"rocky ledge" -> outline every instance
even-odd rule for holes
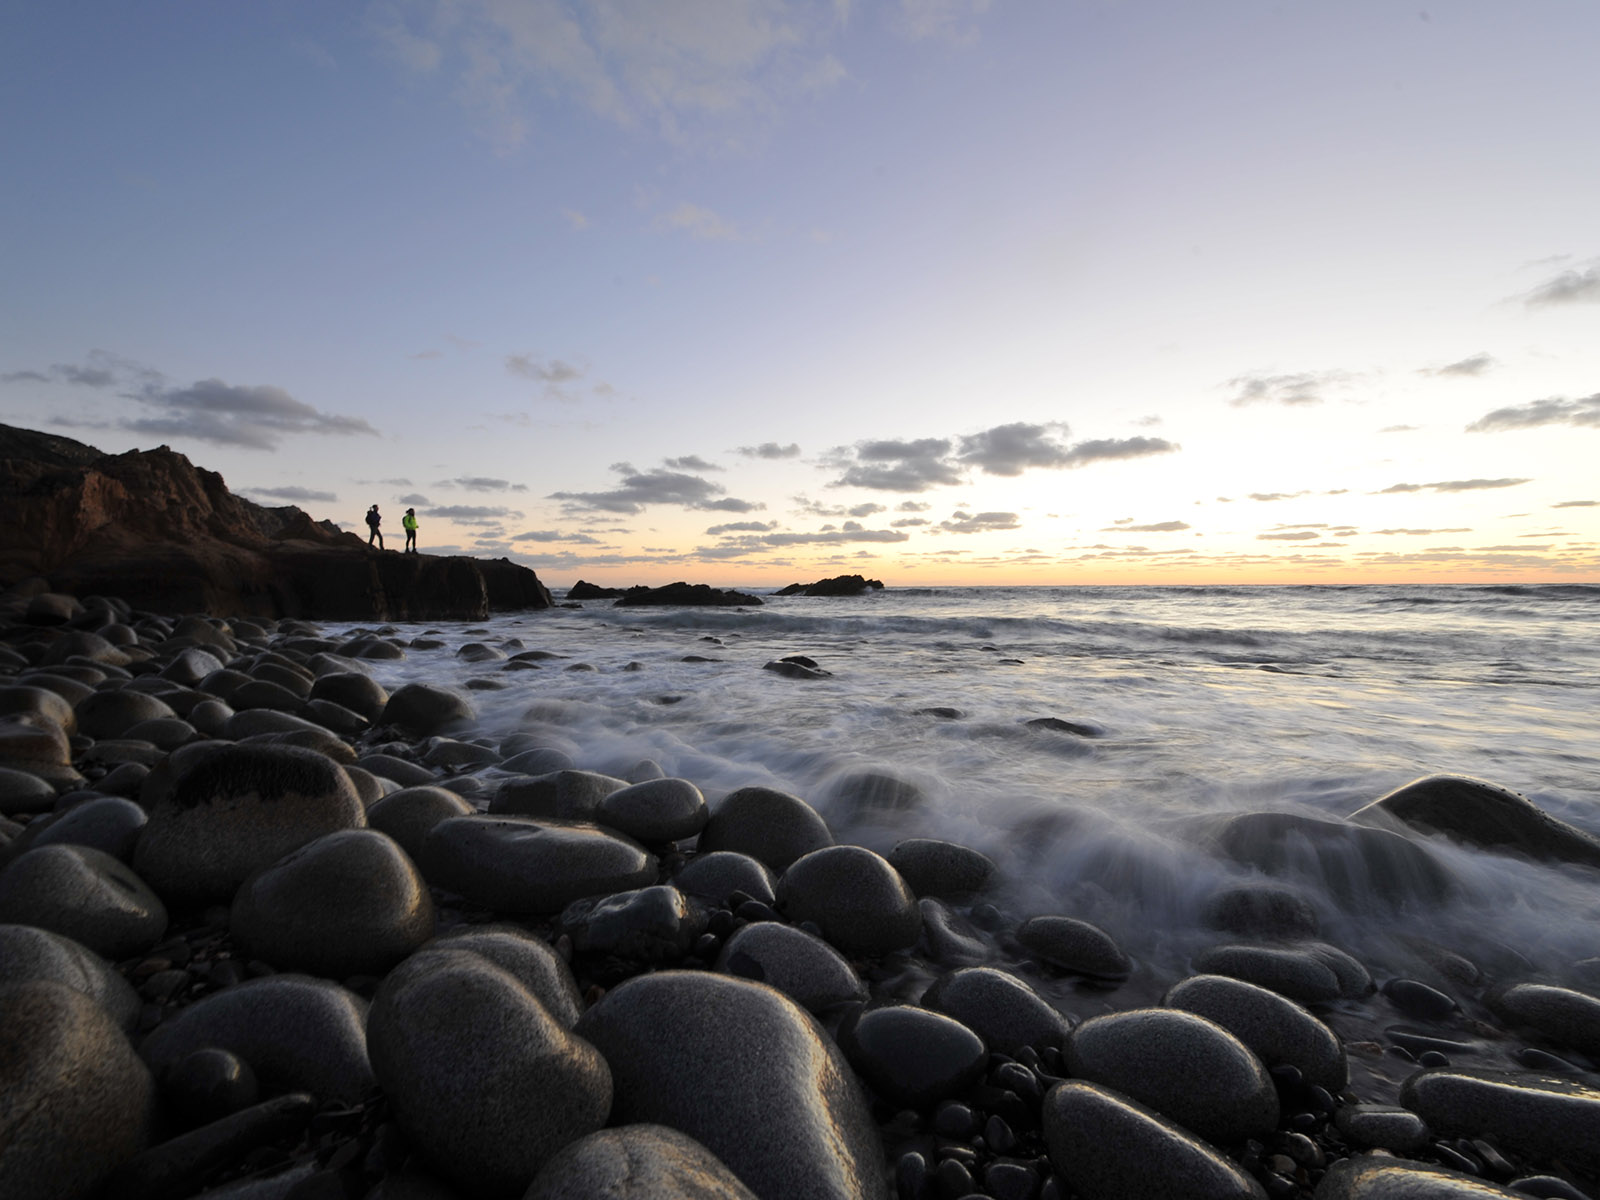
[[[510,561],[376,551],[328,521],[317,522],[296,506],[265,507],[230,493],[221,475],[198,467],[168,447],[110,455],[71,439],[0,425],[0,500],[7,517],[0,525],[0,587],[42,577],[67,594],[117,596],[142,609],[234,616],[353,620],[481,619],[490,611],[550,607],[551,597],[534,572]]]
[[[814,596],[852,596],[864,594],[869,591],[881,590],[884,586],[881,580],[869,579],[857,574],[833,577],[808,584],[794,583],[776,591],[773,595],[786,597],[795,595]]]

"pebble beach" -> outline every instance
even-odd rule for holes
[[[1600,845],[1588,651],[1555,648],[1596,590],[1183,597],[1071,596],[923,595],[774,600],[751,610],[621,613],[599,604],[458,625],[386,626],[142,613],[115,599],[65,597],[38,580],[3,597],[0,636],[0,1196],[53,1198],[894,1197],[903,1200],[1600,1196]]]

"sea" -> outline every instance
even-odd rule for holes
[[[1374,877],[1356,850],[1292,854],[1267,877],[1218,849],[1217,829],[1236,814],[1275,812],[1338,821],[1408,781],[1437,772],[1473,776],[1519,792],[1556,818],[1600,835],[1600,585],[1465,586],[893,587],[851,598],[779,597],[757,588],[762,605],[732,608],[619,608],[606,601],[498,616],[474,626],[398,626],[398,637],[445,643],[372,668],[390,689],[412,679],[464,689],[491,740],[528,731],[586,768],[629,778],[654,769],[695,782],[711,802],[747,784],[779,788],[807,799],[827,818],[837,838],[886,852],[905,837],[945,838],[983,851],[1001,867],[996,905],[1009,914],[1063,913],[1096,922],[1147,968],[1154,987],[1184,974],[1189,957],[1220,939],[1205,917],[1208,899],[1227,888],[1264,881],[1294,889],[1314,906],[1325,938],[1358,956],[1376,975],[1428,977],[1420,961],[1446,948],[1501,976],[1570,979],[1574,964],[1600,955],[1600,873],[1416,836],[1454,882],[1448,896]],[[526,670],[460,656],[466,642],[555,655]],[[806,656],[826,677],[797,679],[764,667],[792,654]]]

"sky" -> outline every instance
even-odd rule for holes
[[[256,4],[84,2],[0,5],[0,421],[74,437],[110,452],[168,444],[261,504],[293,504],[356,531],[375,502],[391,539],[414,506],[424,551],[513,558],[547,582],[781,584],[857,572],[894,584],[1600,582],[1600,72],[1600,7],[1591,0],[1280,0],[387,0]]]

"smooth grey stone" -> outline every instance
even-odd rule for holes
[[[1313,938],[1319,935],[1319,922],[1315,909],[1307,898],[1296,890],[1276,885],[1248,884],[1219,889],[1207,900],[1200,918],[1208,927],[1248,937],[1267,938]]]
[[[99,664],[121,667],[127,666],[134,659],[104,637],[86,630],[77,630],[64,634],[50,645],[39,662],[47,666],[85,660]]]
[[[457,648],[456,655],[464,661],[473,663],[491,661],[504,661],[508,657],[505,652],[495,647],[479,642],[468,642]]]
[[[1326,1025],[1301,1006],[1276,993],[1247,982],[1217,975],[1196,975],[1177,984],[1167,992],[1162,1004],[1206,1017],[1238,1037],[1267,1067],[1290,1065],[1298,1069],[1306,1083],[1323,1087],[1335,1096],[1345,1090],[1349,1077],[1347,1057],[1342,1043]]]
[[[1305,950],[1253,945],[1227,945],[1212,947],[1195,956],[1191,964],[1197,973],[1221,975],[1245,981],[1278,993],[1300,1004],[1326,1003],[1341,996],[1340,983],[1332,968]]]
[[[1186,1200],[1265,1200],[1265,1192],[1249,1175],[1179,1125],[1125,1095],[1091,1082],[1073,1080],[1053,1087],[1045,1097],[1042,1112],[1043,1133],[1050,1160],[1059,1176],[1083,1200],[1126,1200],[1130,1197],[1182,1197]]]
[[[658,868],[656,858],[630,839],[586,824],[549,824],[527,817],[474,816],[448,818],[434,826],[425,837],[420,864],[428,881],[497,911],[511,913],[557,913],[578,898],[646,887],[656,882]]]
[[[711,1152],[691,1137],[663,1125],[642,1123],[597,1131],[565,1146],[546,1163],[521,1200],[756,1200],[755,1195]]]
[[[333,652],[345,658],[381,661],[400,661],[407,657],[404,650],[393,642],[381,637],[359,636],[340,644]],[[427,685],[406,685],[416,687]]]
[[[1408,1016],[1420,1019],[1441,1019],[1458,1010],[1459,1006],[1451,996],[1418,980],[1402,978],[1388,980],[1381,989],[1382,993],[1395,1007]]]
[[[428,831],[441,821],[450,817],[471,815],[474,811],[473,806],[453,792],[441,787],[429,785],[403,788],[384,795],[372,802],[366,811],[367,825],[390,836],[415,860],[420,857],[422,844]]]
[[[117,796],[100,796],[52,816],[36,818],[9,848],[11,858],[35,846],[65,844],[88,846],[125,861],[130,858],[137,839],[148,818],[144,810],[131,800]]]
[[[205,738],[219,738],[224,736],[229,721],[235,714],[233,709],[221,700],[208,699],[196,704],[188,713],[188,719],[198,734]]]
[[[290,713],[297,713],[304,705],[305,697],[279,683],[264,679],[254,678],[235,689],[228,698],[229,705],[239,712],[260,709],[265,709]]]
[[[733,933],[724,944],[715,965],[716,971],[764,983],[777,989],[813,1014],[843,1003],[865,1001],[868,988],[839,953],[821,939],[795,927],[772,921],[759,921],[747,925]]]
[[[368,1027],[373,1066],[403,1132],[433,1167],[463,1190],[517,1194],[560,1147],[605,1125],[612,1103],[611,1071],[594,1047],[561,1025],[517,978],[481,955],[445,945],[418,953],[387,976],[374,999]]]
[[[344,671],[320,674],[310,688],[309,700],[330,702],[356,713],[370,722],[379,720],[390,697],[384,688],[368,675],[355,671]]]
[[[427,739],[423,747],[423,760],[427,765],[449,771],[469,770],[498,765],[502,758],[495,749],[451,738],[435,737]]]
[[[18,685],[41,688],[55,693],[67,702],[70,708],[94,692],[95,687],[87,682],[63,673],[63,667],[47,671],[32,670],[19,677]]]
[[[5,815],[46,812],[53,806],[57,793],[55,788],[39,776],[26,771],[0,766],[0,813]]]
[[[479,954],[517,978],[564,1028],[572,1028],[584,1007],[570,967],[547,943],[517,926],[497,924],[458,926],[434,944],[440,947]]]
[[[572,755],[557,747],[534,747],[515,754],[500,763],[503,770],[529,776],[539,776],[551,774],[559,771],[576,769],[577,764]]]
[[[558,926],[571,937],[575,950],[610,954],[634,961],[660,962],[682,957],[707,926],[705,907],[670,885],[658,885],[642,889],[575,900],[563,910]]]
[[[177,716],[173,709],[157,697],[128,689],[95,692],[75,706],[79,732],[96,740],[122,738],[128,729],[142,721]]]
[[[989,1056],[982,1039],[962,1023],[943,1014],[916,1007],[897,1005],[868,1010],[841,1028],[838,1041],[851,1064],[875,1092],[897,1106],[926,1111],[939,1101],[957,1096],[978,1080],[986,1068]]]
[[[920,899],[918,905],[922,918],[922,937],[926,942],[932,959],[945,966],[958,966],[978,963],[989,957],[991,951],[975,930],[940,901],[931,897]]]
[[[887,856],[887,860],[901,875],[919,898],[930,897],[955,901],[966,900],[983,890],[994,874],[996,864],[981,852],[955,843],[936,839],[916,838],[898,842]]]
[[[108,854],[84,845],[46,845],[26,851],[0,871],[0,921],[35,926],[69,937],[108,959],[117,960],[143,953],[160,940],[168,925],[168,913],[162,901],[129,866]]]
[[[697,843],[698,852],[731,851],[747,854],[780,873],[807,853],[833,844],[833,837],[820,814],[802,799],[776,789],[754,786],[736,790],[715,805]]]
[[[68,735],[61,727],[41,718],[22,716],[0,718],[0,766],[33,775],[62,790],[80,785],[84,778],[71,765],[72,750]]]
[[[208,753],[173,785],[171,793],[151,808],[150,819],[135,849],[134,866],[160,894],[183,900],[228,900],[249,875],[324,834],[366,825],[363,807],[348,777],[338,764],[313,751],[287,746],[239,745]]]
[[[1341,1160],[1330,1166],[1313,1193],[1315,1200],[1489,1200],[1496,1197],[1517,1198],[1519,1193],[1496,1185],[1480,1177],[1450,1170],[1441,1166],[1386,1157],[1362,1155]]]
[[[196,1050],[214,1046],[231,1052],[249,1064],[268,1091],[305,1090],[320,1098],[356,1102],[374,1082],[366,1044],[367,1002],[334,982],[288,973],[247,980],[211,994],[174,1014],[145,1038],[139,1047],[141,1056],[158,1074]]]
[[[476,712],[465,699],[451,692],[425,684],[409,683],[391,694],[376,724],[395,726],[410,734],[423,737],[451,733],[476,721]]]
[[[624,777],[631,783],[640,783],[667,777],[665,771],[655,760],[646,758],[638,761],[624,773]]]
[[[0,984],[0,1194],[11,1200],[86,1200],[99,1192],[115,1166],[147,1148],[156,1118],[155,1089],[151,1075],[112,1018],[87,995],[59,983],[35,980]]]
[[[1400,1154],[1422,1151],[1431,1143],[1433,1135],[1425,1121],[1408,1109],[1392,1105],[1359,1103],[1341,1105],[1335,1109],[1334,1124],[1349,1143],[1360,1149],[1383,1149]]]
[[[56,691],[35,682],[0,686],[0,715],[33,717],[41,719],[59,727],[69,735],[78,732],[75,705]],[[84,698],[95,693],[91,690],[84,693]]]
[[[1356,999],[1367,996],[1375,990],[1373,979],[1365,966],[1345,951],[1325,942],[1306,941],[1299,944],[1299,948],[1309,953],[1333,972],[1339,985],[1341,998]]]
[[[883,1148],[865,1096],[841,1052],[806,1013],[775,988],[701,971],[667,971],[630,978],[610,991],[578,1020],[577,1031],[600,1050],[612,1067],[615,1091],[611,1118],[614,1123],[652,1122],[666,1124],[700,1141],[763,1200],[887,1199]]]
[[[226,702],[237,689],[250,681],[250,677],[244,672],[225,667],[208,675],[196,685],[198,690]]]
[[[66,594],[45,591],[32,595],[29,599],[23,615],[24,622],[31,625],[51,626],[64,624],[83,614],[85,608],[77,598]]]
[[[148,742],[164,752],[169,752],[197,738],[200,734],[189,721],[176,717],[164,717],[142,721],[129,728],[124,736],[127,740]]]
[[[1600,999],[1571,989],[1549,985],[1525,983],[1513,986],[1491,997],[1491,1004],[1502,1016],[1519,1025],[1532,1028],[1559,1044],[1579,1051],[1591,1057],[1600,1057]]]
[[[1370,803],[1351,816],[1352,821],[1397,828],[1403,827],[1442,834],[1454,841],[1490,851],[1518,853],[1529,857],[1600,867],[1600,838],[1552,817],[1522,795],[1492,783],[1468,777],[1442,774],[1419,778]]]
[[[699,788],[689,781],[676,778],[661,778],[633,784],[611,792],[600,799],[593,816],[597,822],[646,843],[675,841],[693,836],[703,829],[708,819],[706,802]]]
[[[421,874],[396,841],[374,829],[350,829],[322,836],[251,876],[240,887],[232,904],[231,931],[251,955],[281,969],[340,979],[353,975],[381,975],[433,936],[434,904]]]
[[[370,814],[371,807],[380,799],[392,791],[400,790],[389,781],[382,781],[370,772],[351,764],[341,764],[352,784],[364,809]]]
[[[629,787],[625,781],[595,772],[579,770],[560,770],[541,776],[508,778],[500,784],[490,802],[488,810],[493,815],[512,815],[580,821],[597,821],[600,802],[610,794]]]
[[[787,868],[778,882],[778,901],[793,922],[814,921],[825,940],[846,954],[880,954],[914,945],[921,931],[921,914],[911,890],[884,858],[860,846],[828,846],[805,855]]]
[[[776,875],[764,864],[750,856],[729,851],[698,854],[681,869],[673,881],[682,891],[722,904],[735,891],[742,891],[753,898],[770,905],[776,900]]]
[[[1261,1061],[1239,1039],[1216,1023],[1188,1012],[1160,1008],[1131,1010],[1095,1017],[1078,1026],[1066,1042],[1065,1059],[1070,1075],[1116,1090],[1211,1141],[1223,1142],[1270,1133],[1278,1121],[1279,1104],[1275,1088]]]
[[[198,647],[185,647],[177,651],[159,672],[161,677],[189,686],[197,686],[210,675],[226,666],[215,654]]]
[[[993,968],[979,966],[959,969],[937,979],[924,993],[921,1003],[926,1007],[950,1015],[978,1033],[992,1051],[1013,1055],[1024,1046],[1037,1047],[1061,1044],[1070,1033],[1069,1021],[1026,983],[1012,975]]]
[[[260,1098],[259,1083],[252,1068],[236,1055],[218,1048],[208,1047],[193,1052],[169,1066],[162,1081],[162,1094],[170,1109],[188,1126],[199,1126],[256,1104]]]
[[[1068,971],[1106,980],[1124,980],[1132,971],[1132,962],[1106,931],[1086,921],[1066,916],[1049,915],[1031,918],[1018,928],[1015,936],[1022,945],[1047,962]]]
[[[139,1016],[141,1001],[133,988],[100,956],[73,939],[32,925],[0,924],[0,981],[7,983],[46,981],[61,984],[84,994],[100,1005],[121,1028],[130,1030]]]
[[[303,1091],[273,1098],[232,1113],[156,1145],[117,1167],[106,1189],[111,1196],[140,1198],[188,1195],[218,1169],[235,1165],[254,1149],[296,1136],[309,1124],[315,1111],[315,1099]]]
[[[304,707],[307,718],[331,732],[342,737],[354,738],[364,734],[372,725],[368,719],[345,707],[326,700],[309,700]]]
[[[375,775],[392,781],[403,788],[429,786],[436,786],[440,781],[439,776],[429,768],[389,754],[376,753],[364,755],[356,760],[357,765]]]
[[[909,781],[880,771],[866,770],[851,773],[838,780],[831,789],[830,808],[845,813],[848,823],[878,819],[906,812],[919,806],[925,801],[921,788]]]
[[[1400,1103],[1418,1114],[1436,1133],[1451,1136],[1491,1135],[1506,1144],[1537,1154],[1549,1154],[1591,1164],[1600,1162],[1600,1090],[1577,1080],[1538,1073],[1459,1069],[1448,1067],[1421,1071],[1407,1079],[1400,1090]]]

